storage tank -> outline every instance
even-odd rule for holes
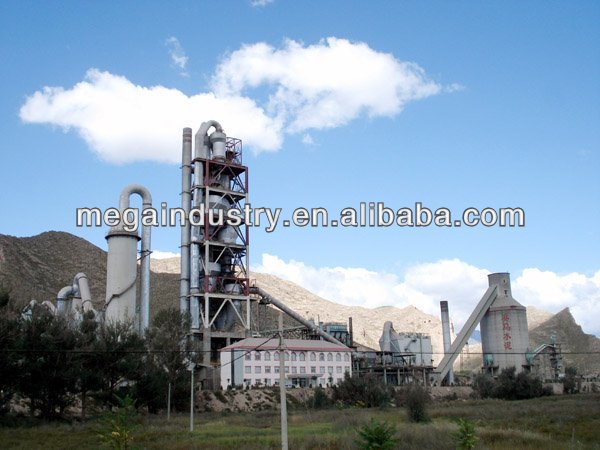
[[[488,275],[489,287],[497,286],[497,294],[496,298],[481,320],[480,325],[484,371],[495,375],[505,368],[514,366],[518,372],[529,369],[526,354],[529,350],[529,337],[526,312],[526,308],[512,297],[509,273],[495,273]]]

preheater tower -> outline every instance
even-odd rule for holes
[[[240,139],[227,138],[220,124],[215,121],[203,122],[196,134],[192,154],[192,130],[188,128],[183,129],[182,166],[182,208],[193,219],[182,227],[181,254],[180,311],[190,316],[190,335],[193,341],[201,341],[202,361],[200,375],[205,387],[210,389],[219,385],[218,372],[211,369],[218,363],[218,350],[235,341],[249,336],[251,309],[249,291],[249,249],[248,226],[243,219],[244,206],[248,200],[248,168],[242,164],[242,143]],[[242,219],[235,224],[227,223],[227,219],[235,216]]]

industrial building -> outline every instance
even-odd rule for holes
[[[357,348],[353,339],[352,322],[316,323],[301,316],[258,286],[251,285],[249,274],[249,225],[244,223],[242,211],[248,203],[249,189],[248,168],[242,164],[242,141],[227,136],[218,121],[208,121],[201,124],[193,139],[191,128],[183,128],[181,180],[181,206],[184,216],[194,220],[183,220],[181,228],[181,271],[179,295],[179,311],[190,320],[187,338],[181,345],[196,365],[204,389],[245,385],[272,385],[278,382],[276,359],[279,343],[259,336],[261,331],[252,320],[252,309],[258,305],[272,305],[302,325],[306,339],[286,339],[285,346],[289,358],[287,379],[294,385],[303,386],[325,385],[339,382],[345,373],[379,374],[385,383],[400,384],[416,381],[438,384],[453,384],[452,365],[476,327],[480,326],[483,352],[482,371],[495,377],[504,368],[514,367],[519,371],[530,371],[535,367],[557,379],[562,368],[559,343],[554,342],[530,350],[526,308],[512,297],[509,273],[488,274],[489,286],[455,340],[451,342],[448,302],[441,301],[442,334],[444,341],[444,356],[437,367],[433,367],[431,337],[420,333],[396,332],[391,322],[385,322],[379,350]],[[68,315],[78,321],[87,313],[104,323],[129,322],[142,334],[149,325],[150,309],[150,226],[143,226],[141,236],[121,222],[110,228],[106,237],[108,246],[106,296],[103,308],[99,311],[93,310],[87,275],[80,273],[58,293],[55,305],[47,301],[42,303],[54,313]],[[129,209],[131,195],[140,195],[144,209],[153,207],[150,192],[143,186],[134,184],[124,188],[119,199],[119,210],[122,214]],[[241,219],[235,225],[223,220],[233,213]],[[138,255],[141,273],[138,278]],[[141,292],[138,299],[138,280]]]
[[[332,385],[340,382],[343,378],[345,373],[352,374],[351,357],[351,349],[346,346],[320,340],[284,339],[284,359],[286,383],[298,387],[310,387]],[[279,384],[280,374],[280,358],[281,352],[279,339],[248,338],[220,349],[221,361],[220,375],[222,388],[250,386],[270,386]]]

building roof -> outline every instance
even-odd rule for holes
[[[335,344],[327,341],[319,340],[285,339],[284,342],[287,350],[306,351],[320,351],[341,352],[352,351],[347,346]],[[265,338],[246,338],[223,348],[219,351],[226,351],[234,349],[255,350],[277,350],[279,346],[279,338],[272,338],[268,340]]]

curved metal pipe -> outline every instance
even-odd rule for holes
[[[150,261],[151,227],[147,225],[142,225],[141,252],[141,306],[140,333],[149,327],[150,295]],[[140,195],[143,203],[142,210],[142,215],[144,210],[152,207],[152,198],[148,189],[142,185],[136,184],[132,184],[125,187],[120,194],[119,209],[121,213],[126,209],[130,207],[130,196],[134,194]]]
[[[74,278],[74,285],[76,285],[79,291],[81,297],[82,303],[82,308],[84,313],[90,311],[94,311],[93,307],[90,289],[88,279],[85,273],[77,273]]]
[[[62,288],[58,293],[56,298],[57,304],[57,314],[62,315],[67,314],[67,302],[69,297],[77,294],[76,286],[70,285]]]
[[[194,209],[199,208],[203,204],[202,191],[201,187],[204,185],[204,165],[198,158],[210,158],[208,130],[213,126],[217,132],[222,133],[223,129],[219,122],[212,119],[201,124],[195,135],[194,162],[193,193],[187,201],[187,205],[191,205]],[[200,294],[201,290],[200,281],[200,272],[202,265],[200,251],[201,230],[199,226],[195,225],[191,227],[191,239],[189,264],[190,270],[188,295],[190,304],[189,309],[191,313],[191,318],[190,327],[193,329],[200,329]],[[186,172],[184,171],[182,175],[183,179],[182,184],[186,182]],[[185,159],[188,155],[183,155],[183,164],[185,169]],[[205,261],[203,265],[208,266],[209,261]]]

